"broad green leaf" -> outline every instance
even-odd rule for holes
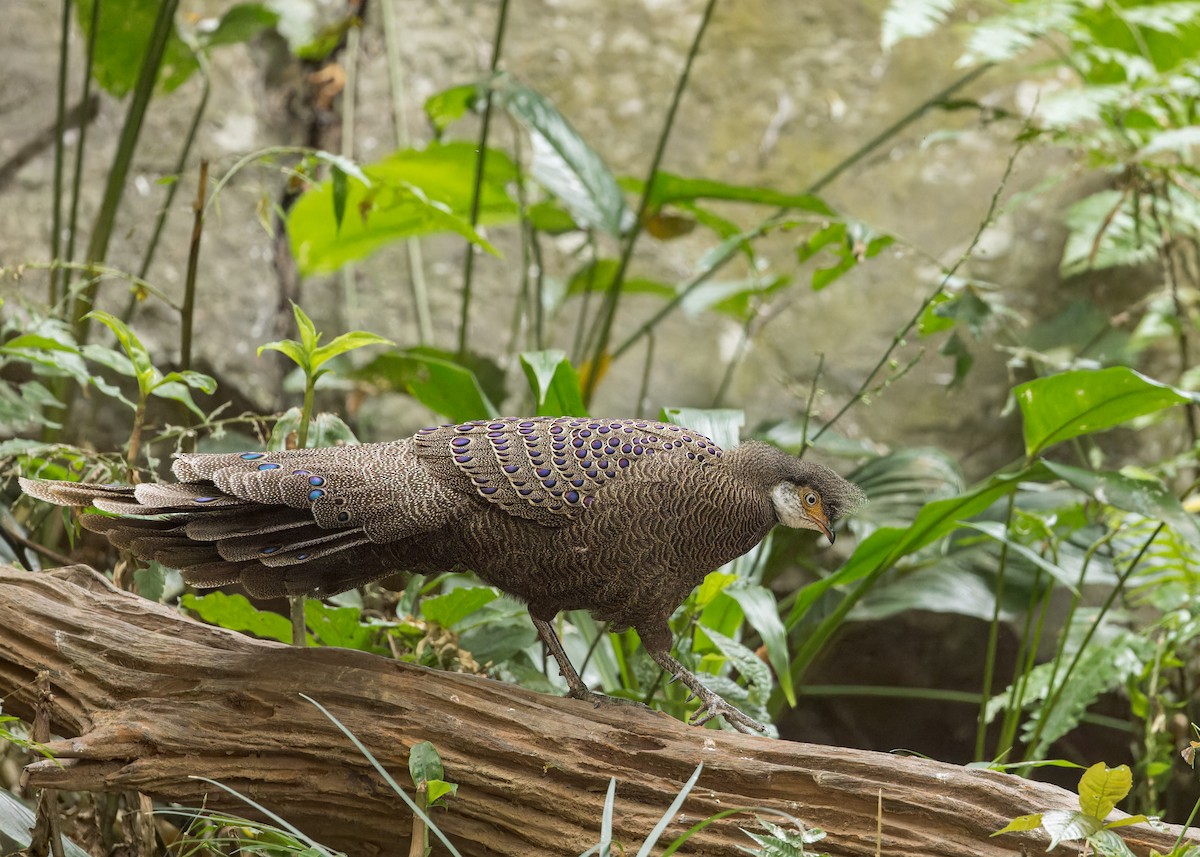
[[[582,400],[578,375],[563,351],[557,350],[520,353],[521,363],[535,399],[537,415],[560,416],[587,416],[588,412]]]
[[[86,314],[85,318],[95,319],[100,321],[108,327],[113,333],[129,358],[140,384],[143,384],[154,370],[148,353],[141,341],[125,323],[115,316],[103,311],[96,310]]]
[[[772,687],[771,672],[767,665],[743,644],[712,629],[706,629],[706,634],[718,649],[731,663],[753,689],[759,691],[768,690]]]
[[[266,343],[257,347],[257,356],[261,357],[264,351],[277,351],[282,353],[304,370],[308,371],[308,356],[300,343],[294,340],[290,339]]]
[[[364,331],[353,331],[340,335],[326,345],[318,347],[312,352],[311,363],[311,368],[315,369],[332,358],[356,349],[373,345],[382,345],[391,346],[396,343],[381,336]]]
[[[1127,796],[1132,787],[1132,774],[1130,768],[1124,764],[1111,769],[1102,762],[1098,762],[1087,769],[1081,777],[1078,788],[1081,808],[1083,812],[1099,820],[1103,821],[1119,802]]]
[[[315,325],[311,319],[298,304],[292,302],[293,312],[300,338],[300,343],[306,353],[312,353],[318,345],[321,334],[317,332]]]
[[[1200,549],[1200,529],[1194,517],[1187,512],[1177,498],[1169,492],[1160,480],[1151,478],[1137,478],[1110,471],[1096,472],[1052,462],[1045,462],[1048,469],[1075,487],[1086,492],[1098,501],[1122,510],[1164,522],[1182,538]]]
[[[691,203],[701,199],[735,201],[807,211],[825,217],[836,217],[837,213],[819,197],[808,193],[789,193],[770,188],[728,183],[710,179],[688,177],[661,171],[655,174],[650,197],[648,201],[649,210],[653,211],[667,204],[685,202]],[[624,179],[621,185],[640,193],[645,183],[630,179]]]
[[[1046,850],[1054,850],[1060,843],[1084,840],[1098,831],[1101,827],[1101,820],[1080,811],[1053,810],[1043,813],[1042,826],[1049,835],[1051,842]]]
[[[424,618],[447,628],[452,628],[460,621],[496,599],[500,596],[494,588],[485,586],[460,587],[443,594],[421,600],[421,613]]]
[[[817,268],[812,274],[811,287],[815,292],[823,289],[865,260],[874,256],[895,242],[892,236],[879,233],[864,223],[849,220],[830,223],[797,247],[798,262],[806,262],[823,250],[831,252],[836,259],[832,265]]]
[[[712,631],[731,636],[738,633],[745,620],[745,615],[739,603],[729,596],[727,591],[716,593],[700,612],[694,648],[697,653],[707,652],[706,641],[712,643],[707,632]]]
[[[756,586],[729,588],[726,593],[741,606],[747,621],[758,633],[766,648],[768,658],[779,680],[781,690],[792,707],[796,706],[795,695],[789,668],[789,653],[787,633],[779,616],[779,607],[773,594],[762,586]]]
[[[1135,853],[1128,846],[1119,834],[1109,829],[1110,825],[1106,825],[1104,829],[1100,830],[1088,837],[1088,844],[1098,857],[1136,857]],[[1172,851],[1170,857],[1190,857],[1186,854],[1182,854]],[[1159,853],[1151,849],[1151,857],[1155,857]]]
[[[409,771],[414,784],[418,786],[422,783],[427,783],[432,780],[441,780],[445,775],[443,763],[433,744],[427,741],[423,741],[414,745],[410,751],[409,764]]]
[[[37,823],[37,817],[32,809],[28,807],[18,798],[6,789],[0,789],[0,834],[16,843],[18,850],[26,849],[31,843],[33,829]],[[64,857],[88,857],[88,852],[66,837],[61,837]]]
[[[392,389],[407,392],[431,410],[455,423],[498,416],[497,410],[483,389],[474,372],[457,362],[450,356],[432,349],[413,348],[379,355],[364,367],[348,374],[353,378],[368,380]]]
[[[1076,586],[1077,576],[1049,561],[1027,546],[1009,538],[1008,531],[1001,522],[983,521],[985,522],[962,522],[961,526],[981,533],[1001,544],[1007,545],[1009,550],[1019,555],[1033,565],[1045,572],[1062,586],[1077,595],[1078,591]],[[1048,468],[1054,469],[1052,464],[1047,463]]]
[[[215,591],[202,596],[187,593],[180,598],[180,605],[210,624],[232,630],[247,632],[261,638],[285,642],[291,642],[292,632],[290,620],[276,613],[258,610],[242,595]]]
[[[377,633],[376,629],[363,623],[361,610],[353,607],[337,607],[327,605],[316,599],[306,599],[304,606],[306,623],[311,633],[323,646],[338,647],[383,654],[387,650],[374,642]]]
[[[969,616],[986,622],[992,619],[995,609],[994,589],[980,577],[948,564],[919,568],[867,593],[855,607],[848,619],[854,621],[875,621],[913,610]]]
[[[1048,447],[1075,437],[1107,430],[1136,418],[1178,405],[1198,401],[1200,397],[1152,380],[1126,367],[1114,367],[1106,369],[1070,371],[1025,383],[1015,388],[1014,393],[1024,419],[1024,434],[1027,456],[1032,458]]]
[[[209,49],[223,45],[247,42],[263,31],[272,27],[279,21],[279,14],[261,3],[240,3],[231,7],[223,14],[215,28],[201,35],[200,42],[204,48]]]
[[[745,422],[744,410],[733,409],[664,408],[661,414],[661,419],[666,422],[686,427],[709,438],[720,447],[730,449],[738,445],[740,441],[740,431]]]
[[[427,797],[428,804],[432,805],[442,798],[447,796],[451,797],[455,796],[457,792],[458,784],[454,783],[449,783],[440,779],[431,779],[426,781]]]
[[[738,579],[736,575],[717,571],[713,571],[706,575],[700,586],[695,590],[695,600],[697,607],[703,609],[715,599],[725,588]]]
[[[153,562],[149,566],[137,569],[134,573],[137,594],[153,602],[160,602],[163,596],[165,575],[164,569],[158,562]]]
[[[126,95],[137,82],[162,0],[100,0],[92,70],[92,76],[101,87],[117,98]],[[172,26],[158,72],[158,82],[168,92],[179,86],[199,67],[197,60]],[[77,4],[78,21],[84,33],[90,33],[94,0],[80,0]]]
[[[508,76],[500,82],[496,94],[504,108],[529,131],[532,145],[531,171],[534,178],[563,203],[577,223],[586,228],[600,229],[615,237],[621,235],[631,227],[634,218],[614,177],[602,159],[544,95]]]
[[[205,374],[191,370],[185,370],[180,372],[171,372],[166,374],[159,383],[177,382],[210,395],[216,392],[217,384],[215,379]]]
[[[176,401],[184,405],[190,411],[202,420],[206,418],[206,414],[195,404],[189,389],[185,384],[173,381],[164,381],[158,383],[149,390],[149,394],[161,398]]]
[[[361,167],[371,186],[347,171],[345,217],[339,226],[335,217],[334,190],[331,180],[313,186],[302,195],[289,213],[289,233],[297,263],[304,274],[332,272],[347,262],[363,258],[390,243],[413,236],[439,232],[456,233],[491,253],[498,252],[469,222],[475,165],[478,155],[473,143],[431,144],[426,150],[404,149],[377,163]],[[508,184],[516,180],[516,168],[506,154],[498,150],[488,150],[480,202],[480,225],[512,221],[518,208],[508,194]]]
[[[1037,829],[1042,826],[1042,813],[1036,813],[1016,817],[1003,828],[992,833],[991,836],[997,836],[1006,833],[1027,831]]]
[[[424,110],[433,128],[435,138],[440,140],[444,132],[449,125],[461,118],[479,102],[483,96],[480,84],[472,83],[448,88],[428,98],[424,104]]]

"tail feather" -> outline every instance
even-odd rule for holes
[[[131,500],[134,495],[134,486],[57,481],[36,480],[20,477],[18,481],[23,492],[37,499],[58,505],[84,507],[93,505],[94,501],[99,498],[116,501]]]

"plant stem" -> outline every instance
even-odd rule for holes
[[[186,168],[188,158],[202,120],[205,114],[211,90],[211,82],[206,66],[202,60],[201,69],[202,93],[195,110],[173,171],[176,180],[169,183],[163,202],[156,219],[155,226],[145,251],[138,273],[139,279],[145,279],[155,256],[165,224],[170,214],[175,196]],[[139,293],[135,290],[131,294],[122,317],[127,324],[131,322],[139,301]]]
[[[302,449],[307,447],[310,420],[313,411],[315,392],[315,377],[309,372],[305,372],[305,388],[300,421],[297,432],[297,447]]]
[[[343,156],[350,160],[354,160],[355,145],[357,80],[361,40],[361,23],[350,26],[346,33],[344,48],[341,55],[345,78],[341,101],[342,106],[340,151]],[[347,330],[359,327],[359,302],[357,284],[357,265],[350,262],[340,267],[338,274],[343,296],[343,316]]]
[[[611,332],[628,266],[653,194],[653,188],[681,100],[689,79],[692,66],[715,7],[717,0],[708,0],[702,14],[700,23],[692,40],[684,65],[677,82],[648,172],[634,221],[629,231],[611,284],[603,306],[598,337],[594,349],[583,392],[584,405],[589,405],[601,376],[611,336]]]
[[[52,190],[52,218],[50,242],[50,257],[52,261],[59,258],[62,241],[62,194],[65,156],[64,145],[67,79],[69,71],[69,43],[72,0],[62,0],[62,13],[59,50],[59,60],[56,101],[54,152],[54,168]],[[52,267],[49,273],[48,304],[53,307],[59,300],[58,285],[59,270]]]
[[[146,109],[152,96],[165,49],[174,26],[174,16],[180,0],[162,0],[132,96],[104,193],[91,236],[86,258],[89,263],[105,261],[119,205],[139,138]],[[85,317],[94,304],[98,282],[93,279],[76,297],[71,317],[76,339],[81,344],[86,341],[90,330],[90,320]]]
[[[185,282],[185,290],[181,316],[180,368],[184,370],[191,369],[192,351],[192,340],[194,321],[195,286],[204,220],[205,198],[207,186],[209,161],[203,158],[200,163],[197,193],[193,206],[194,219],[189,250]]]
[[[398,148],[407,148],[412,144],[407,118],[406,90],[395,8],[396,0],[382,0],[381,5],[389,85],[393,101],[392,108],[395,138]],[[414,236],[407,239],[405,245],[411,295],[416,318],[417,338],[420,345],[428,344],[434,339],[424,270],[422,246],[419,238]]]
[[[472,228],[477,226],[481,204],[488,140],[494,103],[494,88],[489,85],[486,92],[475,170],[469,221]],[[472,292],[475,245],[468,242],[465,251],[462,297],[459,330],[458,352],[461,359],[467,355],[469,338],[469,317]],[[499,14],[493,40],[490,66],[491,78],[495,77],[499,63],[507,19],[509,0],[500,0]]]
[[[995,587],[993,615],[989,624],[979,710],[977,720],[977,728],[975,746],[975,760],[984,759],[987,725],[987,704],[992,694],[997,649],[1008,558],[1008,543],[1006,539],[1001,543]],[[1005,533],[1010,532],[1015,508],[1015,489],[1008,497],[1005,519]]]
[[[1044,726],[1054,709],[1058,704],[1073,672],[1094,635],[1099,628],[1105,616],[1118,596],[1124,589],[1126,583],[1154,541],[1166,525],[1160,522],[1142,545],[1127,567],[1110,590],[1079,645],[1075,654],[1063,675],[1061,681],[1057,683],[1039,716],[1037,726],[1027,745],[1031,749],[1036,751]],[[1064,626],[1064,640],[1070,626]]]
[[[80,125],[74,159],[72,185],[72,195],[67,230],[67,246],[63,261],[70,263],[74,261],[75,241],[78,234],[78,212],[81,193],[83,165],[83,158],[86,147],[87,127],[89,123],[85,122]],[[100,2],[93,2],[85,54],[82,103],[87,104],[91,97],[91,84],[99,17]],[[63,298],[69,297],[71,276],[69,270],[64,276]]]

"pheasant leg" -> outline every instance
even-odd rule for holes
[[[681,681],[702,704],[689,721],[693,725],[702,725],[717,716],[722,716],[732,726],[739,731],[749,734],[767,734],[767,727],[743,713],[706,686],[691,672],[667,652],[647,650],[651,657],[675,680]]]
[[[530,614],[539,636],[559,666],[560,673],[567,682],[570,689],[568,697],[592,702],[597,708],[602,704],[614,704],[639,706],[645,708],[640,702],[600,694],[589,689],[571,663],[556,632],[551,624]]]

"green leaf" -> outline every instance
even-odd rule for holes
[[[505,77],[499,83],[496,94],[509,114],[526,127],[531,137],[532,149],[531,172],[534,178],[563,203],[577,223],[586,228],[600,229],[613,236],[620,236],[631,227],[634,218],[615,179],[605,163],[548,98],[511,77]]]
[[[314,350],[311,357],[311,368],[315,370],[330,359],[356,349],[373,345],[382,345],[391,346],[396,343],[381,336],[364,331],[351,331],[338,336],[331,342]]]
[[[217,384],[216,379],[202,373],[190,370],[179,372],[171,372],[163,377],[160,383],[176,382],[210,395],[216,392]]]
[[[1200,549],[1200,527],[1193,516],[1187,512],[1179,501],[1160,480],[1151,478],[1135,478],[1111,471],[1097,472],[1051,462],[1045,462],[1047,468],[1070,484],[1089,494],[1098,501],[1122,510],[1167,523],[1181,538]]]
[[[312,634],[323,646],[338,647],[384,654],[386,649],[375,642],[377,632],[375,628],[363,623],[360,609],[352,607],[337,607],[327,605],[316,599],[305,599],[304,607],[306,623]]]
[[[784,289],[794,282],[790,275],[769,278],[753,277],[744,280],[726,281],[708,281],[691,290],[682,300],[681,307],[685,313],[694,316],[704,311],[715,311],[743,321],[758,309],[761,300]]]
[[[391,243],[413,236],[441,232],[454,233],[498,256],[496,249],[469,223],[477,149],[473,143],[432,144],[424,150],[402,149],[381,161],[361,168],[370,185],[347,170],[345,218],[339,225],[335,217],[334,187],[331,180],[310,187],[289,212],[288,227],[294,255],[303,274],[328,273],[348,262],[363,258]],[[503,151],[488,149],[480,201],[480,225],[500,223],[514,219],[518,208],[508,194],[508,187],[518,176],[513,162]]]
[[[195,415],[202,420],[206,418],[206,414],[195,403],[187,386],[179,382],[165,381],[155,384],[149,391],[150,395],[179,402]]]
[[[1115,808],[1116,804],[1127,796],[1132,787],[1132,776],[1130,768],[1124,764],[1111,769],[1101,761],[1086,769],[1079,782],[1079,790],[1080,806],[1083,812],[1092,817],[1102,821]]]
[[[790,675],[787,633],[779,616],[779,609],[774,595],[762,586],[755,585],[727,589],[727,594],[741,606],[747,622],[757,631],[766,648],[768,659],[779,679],[781,689],[790,706],[796,706],[795,694]]]
[[[210,624],[232,630],[247,632],[259,637],[284,642],[291,642],[292,632],[290,620],[276,613],[257,610],[244,596],[217,591],[201,596],[188,593],[181,597],[180,605]]]
[[[427,801],[429,805],[433,805],[443,797],[447,796],[451,797],[455,796],[457,792],[458,784],[454,783],[449,783],[440,779],[432,779],[426,781],[427,795]]]
[[[1074,594],[1079,595],[1076,584],[1077,576],[1049,561],[1025,545],[1010,538],[1004,523],[989,521],[985,522],[962,522],[961,526],[980,532],[1001,544],[1007,545],[1009,550],[1017,554],[1030,563],[1045,572],[1061,585]],[[1048,462],[1045,464],[1053,470],[1054,466]]]
[[[426,348],[414,348],[379,355],[364,367],[348,374],[352,378],[366,380],[385,387],[406,392],[431,410],[455,423],[498,416],[497,410],[488,397],[474,372],[456,361],[454,357],[444,352]]]
[[[33,810],[29,808],[7,789],[0,789],[0,834],[16,843],[19,850],[27,848],[31,842],[31,833],[37,822],[37,817]],[[64,857],[88,857],[88,852],[66,837],[62,837]]]
[[[485,586],[476,587],[459,587],[441,595],[421,600],[421,615],[426,619],[447,628],[453,628],[460,621],[496,599],[500,596],[494,588]]]
[[[1036,829],[1042,827],[1042,813],[1036,813],[1016,817],[1003,828],[992,833],[991,836],[995,836],[1006,833],[1027,831]]]
[[[1101,826],[1100,820],[1087,814],[1077,811],[1054,810],[1043,813],[1042,825],[1051,838],[1047,851],[1054,850],[1061,842],[1077,841],[1086,839],[1098,831]]]
[[[462,117],[478,103],[483,97],[480,84],[472,83],[452,87],[435,94],[427,99],[424,104],[424,110],[433,128],[435,138],[440,139],[448,126]]]
[[[409,769],[414,785],[419,786],[432,780],[442,780],[445,775],[443,763],[433,744],[427,741],[423,741],[414,745],[410,751],[409,764]]]
[[[154,371],[149,355],[141,341],[125,323],[115,316],[103,311],[97,310],[87,313],[85,318],[98,320],[107,326],[114,334],[131,362],[140,386],[144,386]]]
[[[330,182],[334,217],[337,228],[340,231],[343,220],[348,194],[348,186],[346,172],[335,166],[331,171]]]
[[[561,416],[587,416],[588,412],[583,402],[577,373],[562,350],[546,350],[534,352],[521,352],[520,359],[531,390],[534,394],[537,415]]]
[[[808,193],[787,193],[770,188],[728,183],[710,179],[687,177],[667,172],[659,172],[655,174],[648,205],[651,212],[667,204],[685,202],[690,203],[702,199],[744,202],[806,211],[825,217],[836,217],[837,213],[819,197]],[[624,186],[640,192],[645,183],[628,179],[621,182]]]
[[[264,351],[277,351],[284,354],[303,370],[308,371],[308,356],[300,342],[289,339],[265,343],[257,348],[257,356],[261,356]]]
[[[1027,456],[1032,458],[1049,446],[1079,436],[1107,430],[1136,418],[1178,405],[1200,400],[1197,396],[1152,380],[1126,367],[1113,367],[1108,369],[1071,371],[1021,384],[1013,390],[1024,419],[1024,433]]]
[[[206,49],[231,44],[247,42],[263,31],[272,27],[279,21],[279,14],[261,3],[240,3],[229,8],[222,16],[216,28],[201,36],[200,43]]]
[[[127,95],[137,82],[162,0],[100,0],[98,20],[92,69],[92,76],[101,87],[117,98]],[[176,29],[172,27],[158,73],[158,82],[168,92],[179,86],[199,67],[195,56],[179,37]],[[79,0],[77,7],[79,24],[85,34],[90,33],[94,0]]]
[[[744,410],[734,409],[664,408],[661,415],[663,421],[688,428],[709,438],[722,448],[731,449],[740,443],[740,431],[745,422]]]
[[[149,566],[137,569],[134,573],[134,577],[137,594],[153,602],[161,602],[164,591],[165,570],[159,563],[153,562]]]

